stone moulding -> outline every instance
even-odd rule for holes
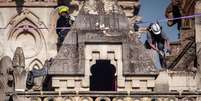
[[[168,92],[164,93],[158,92],[150,92],[152,93],[146,92],[130,92],[129,96],[127,92],[72,92],[68,91],[70,92],[25,92],[27,93],[21,92],[16,92],[16,94],[15,98],[22,99],[27,99],[26,101],[32,101],[34,99],[39,99],[42,101],[48,101],[52,99],[57,99],[64,100],[77,101],[76,98],[79,101],[92,101],[92,98],[95,98],[96,101],[100,101],[100,99],[106,99],[106,101],[126,101],[124,100],[129,101],[152,101],[153,99],[161,101],[178,101],[179,99],[183,101],[189,100],[190,101],[198,101],[200,100],[195,100],[200,98],[200,92],[192,93],[194,92],[185,92],[181,93],[175,92]],[[33,99],[32,100],[28,100],[28,97],[29,99]],[[44,100],[41,99],[44,98]],[[13,100],[16,101],[16,100],[17,99]],[[24,101],[22,100],[21,100],[19,101]],[[195,95],[197,96],[194,96]]]
[[[8,54],[12,55],[17,47],[22,47],[22,48],[24,52],[26,63],[26,68],[32,69],[34,67],[28,67],[32,65],[32,66],[35,64],[29,64],[31,63],[36,59],[40,60],[43,63],[48,56],[47,56],[49,52],[46,50],[50,48],[50,46],[49,41],[46,34],[49,34],[49,30],[48,30],[46,25],[43,23],[39,17],[27,8],[23,10],[21,10],[23,11],[19,14],[14,15],[6,26],[7,29],[5,30],[7,34],[5,36],[6,39],[9,44],[5,47],[8,47]],[[39,65],[39,68],[42,68],[42,65]],[[41,28],[45,28],[45,29],[39,29]],[[56,49],[55,50],[56,52]]]
[[[43,47],[44,47],[42,43],[43,43],[44,38],[42,32],[38,29],[41,25],[41,22],[40,22],[38,17],[31,12],[27,10],[24,10],[21,14],[16,16],[11,20],[9,25],[8,26],[8,27],[12,27],[10,31],[9,32],[8,39],[11,43],[10,48],[13,53],[14,51],[16,46],[20,45],[21,46],[25,52],[25,57],[27,59],[34,57],[39,54],[42,48]],[[23,44],[27,43],[31,43],[32,44],[27,46],[22,47],[21,44],[23,43]],[[30,40],[25,40],[27,39],[24,37],[26,37]],[[44,27],[43,23],[42,26]],[[27,48],[29,47],[30,49]],[[25,51],[30,51],[28,52]],[[34,48],[34,52],[33,50]],[[16,45],[17,44],[19,45]]]

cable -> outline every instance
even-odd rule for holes
[[[201,15],[201,13],[196,14],[187,16],[185,16],[175,18],[167,19],[162,19],[154,21],[140,21],[135,24],[140,24],[145,23],[143,24],[148,23],[157,22],[155,21],[160,22],[165,22],[171,20],[185,19],[188,19],[196,17],[200,17]]]
[[[71,27],[59,27],[49,28],[45,27],[47,28],[43,27],[45,28],[40,27],[36,28],[28,27],[24,27],[22,28],[12,28],[15,29],[25,29],[23,30],[30,29],[71,29]],[[7,29],[7,27],[3,27],[1,28],[0,29]]]
[[[169,19],[162,19],[154,21],[142,21],[136,22],[136,24],[140,24],[145,23],[143,24],[148,23],[157,22],[155,21],[160,22],[165,22],[171,20],[185,19],[188,19],[196,17],[200,17],[201,15],[201,13],[196,14],[187,16],[185,16],[180,17]],[[21,28],[13,28],[16,29],[71,29],[71,27],[58,27],[50,28],[46,27],[42,28],[43,27],[33,28],[28,27],[25,27]],[[7,29],[7,27],[0,27],[0,29]]]

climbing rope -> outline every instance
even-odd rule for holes
[[[185,16],[180,17],[169,19],[161,19],[154,21],[141,21],[135,23],[137,24],[143,24],[157,22],[165,22],[173,20],[184,19],[189,19],[197,17],[200,17],[201,15],[201,13],[196,14],[187,16]],[[28,27],[18,28],[13,28],[16,29],[71,29],[71,27],[53,27],[47,28],[49,27],[43,27],[31,28],[27,26]],[[7,27],[0,27],[0,29],[7,29]]]
[[[178,17],[169,19],[161,19],[154,21],[140,21],[135,24],[143,24],[147,23],[160,22],[165,22],[173,20],[185,19],[189,19],[197,17],[200,17],[201,15],[201,13],[196,14],[187,16]]]

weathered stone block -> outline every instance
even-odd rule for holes
[[[159,75],[156,80],[155,85],[155,89],[153,89],[157,92],[169,92],[169,84],[167,78],[168,80],[168,73],[164,71],[165,72],[160,72]]]
[[[75,80],[67,80],[67,87],[72,88],[76,87],[75,86]]]

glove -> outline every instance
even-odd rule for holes
[[[167,48],[166,50],[168,50],[166,52],[170,54],[171,54],[171,49]]]
[[[169,48],[165,48],[167,49],[164,49],[164,52],[167,56],[171,54],[171,50]]]

